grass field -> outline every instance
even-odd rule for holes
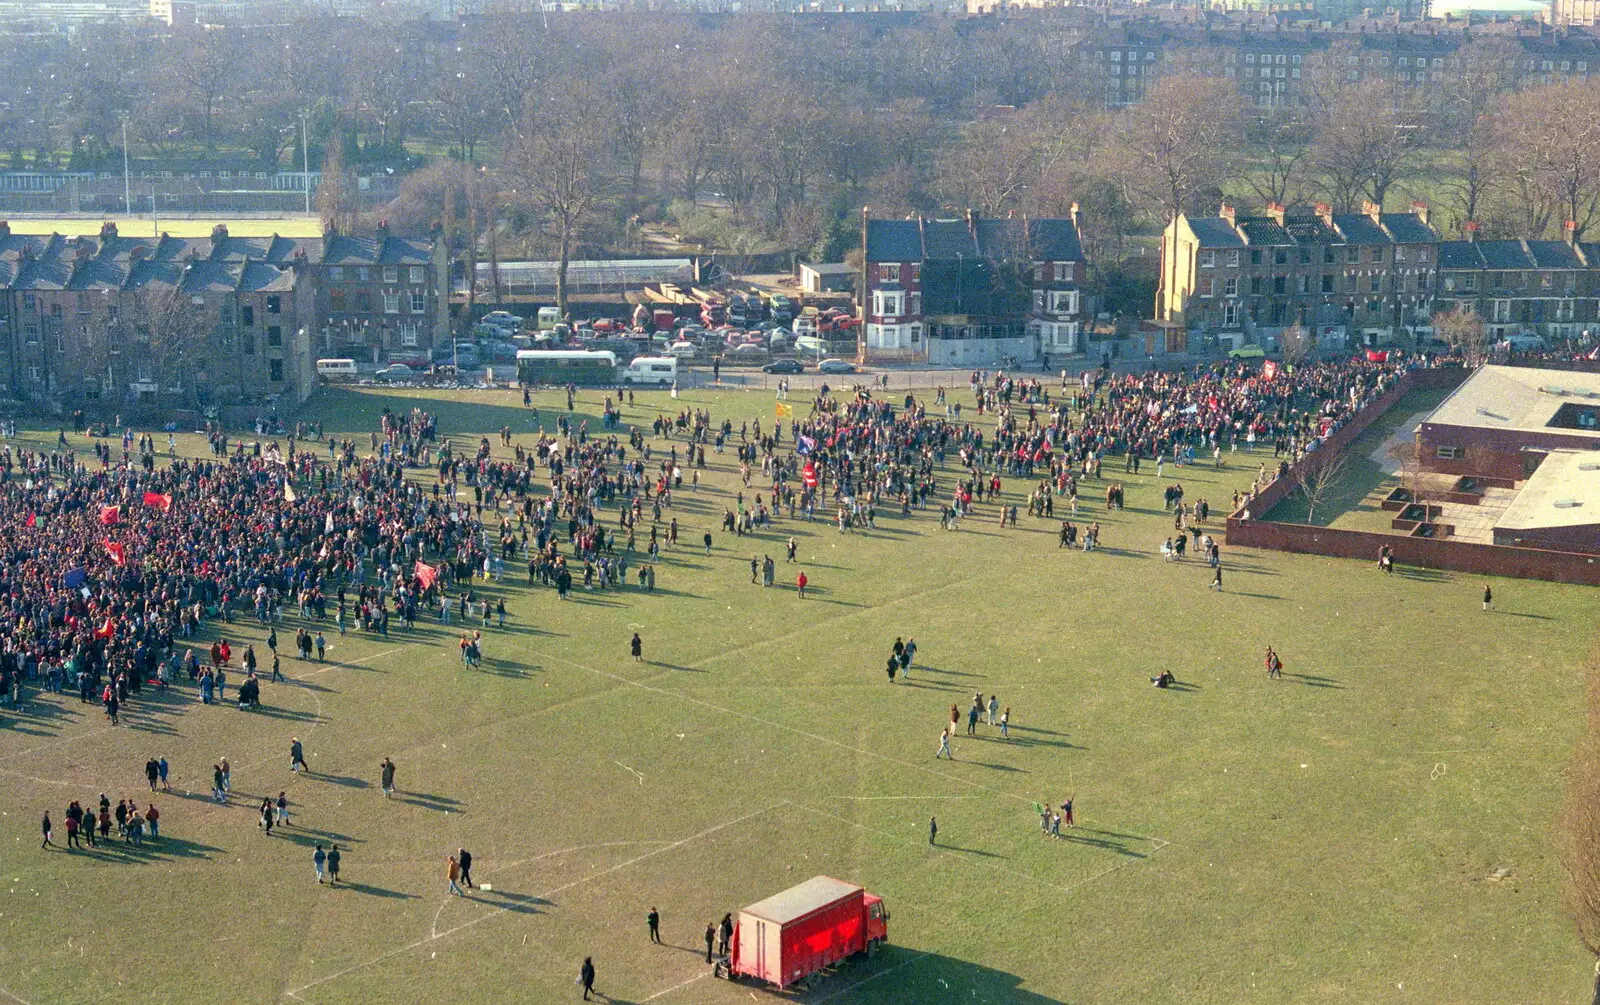
[[[265,714],[199,704],[185,686],[107,729],[97,707],[46,698],[21,718],[0,715],[0,839],[11,848],[0,898],[0,1000],[188,1002],[569,1001],[585,954],[612,1002],[717,1005],[770,998],[707,976],[699,937],[707,922],[820,872],[859,882],[884,895],[892,912],[888,950],[842,969],[796,1000],[821,1003],[1263,1002],[1550,1002],[1586,994],[1591,967],[1562,913],[1554,819],[1564,765],[1582,720],[1580,667],[1590,656],[1600,593],[1545,582],[1493,581],[1498,611],[1479,611],[1482,580],[1423,570],[1382,578],[1368,564],[1227,549],[1227,593],[1213,593],[1203,564],[1164,564],[1155,551],[1170,529],[1153,472],[1129,477],[1126,512],[1086,511],[1104,527],[1100,552],[1063,552],[1044,520],[1001,532],[990,518],[942,533],[932,511],[842,536],[829,525],[779,522],[775,535],[726,537],[717,525],[737,483],[732,455],[709,454],[711,478],[675,503],[687,542],[712,529],[716,549],[683,548],[663,561],[655,594],[582,592],[569,602],[507,582],[513,627],[489,633],[483,669],[462,669],[449,631],[429,624],[410,638],[331,637],[330,664],[285,663],[294,683],[264,686]],[[160,796],[162,841],[93,855],[37,850],[39,813],[77,799],[147,795],[141,765],[158,754],[172,762],[175,794]],[[511,393],[431,398],[426,391],[323,391],[307,416],[365,438],[381,406],[436,408],[447,433],[529,432],[534,422]],[[933,759],[941,723],[977,691],[997,694],[1015,722],[1009,741],[987,727],[956,741],[954,762]],[[641,394],[629,422],[687,403],[739,421],[772,414],[766,394]],[[1217,509],[1255,470],[1167,472]],[[1059,842],[1041,837],[1031,803],[1076,793],[1080,826]],[[446,896],[444,856],[465,844],[491,892]],[[265,838],[250,801],[283,789],[295,805],[295,828]],[[317,887],[309,860],[315,840],[341,842],[347,887]],[[888,685],[881,665],[897,634],[920,643],[910,682]],[[223,755],[234,764],[234,804],[208,803],[209,765]],[[793,533],[814,594],[798,601],[782,547]],[[751,553],[779,560],[779,589],[749,584]],[[381,757],[398,762],[400,795],[384,801],[376,782]],[[1264,681],[1258,659],[1269,642],[1284,656],[1284,679]],[[311,775],[286,770],[290,735],[305,740]],[[647,943],[644,914],[659,906],[667,947]],[[1159,692],[1147,682],[1164,665],[1183,686]],[[579,404],[597,430],[601,396],[585,392]],[[561,403],[541,395],[541,419],[549,428]],[[628,657],[632,631],[643,635],[646,663]],[[927,845],[929,815],[939,816],[940,846]],[[241,621],[230,638],[263,642]]]

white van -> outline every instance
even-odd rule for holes
[[[327,380],[354,380],[358,374],[356,362],[352,359],[342,358],[317,359],[316,370],[319,376]]]
[[[677,381],[679,359],[673,356],[643,356],[634,358],[624,369],[621,376],[621,382],[626,385],[641,384],[671,385]]]
[[[537,318],[537,326],[540,331],[552,331],[562,319],[559,309],[553,306],[539,307]]]

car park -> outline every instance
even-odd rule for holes
[[[789,374],[802,373],[805,369],[804,364],[794,359],[780,359],[767,364],[762,367],[763,371],[770,374]]]

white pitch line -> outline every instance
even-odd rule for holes
[[[56,746],[62,743],[86,739],[119,728],[115,726],[107,726],[81,734],[69,736],[62,735],[48,742],[29,749],[8,754],[0,755],[0,761],[24,756]]]
[[[856,801],[913,800],[962,800],[978,798],[983,798],[976,795],[900,795],[878,796],[863,796],[835,795],[825,798]]]
[[[816,1000],[812,1005],[821,1005],[890,974],[910,966],[930,956],[932,952],[923,952],[894,966],[831,993],[822,998]]]
[[[637,777],[640,785],[644,785],[644,777],[641,773],[627,765],[626,765],[619,761],[614,761],[614,763],[628,771]]]
[[[582,885],[697,840],[767,813],[789,803],[785,800],[706,829],[695,834],[600,871],[535,895],[539,899],[545,900],[574,887]],[[370,959],[317,979],[305,985],[283,992],[287,996],[299,999],[300,994],[312,988],[382,962],[395,956],[506,913],[518,904],[496,908],[478,917],[430,937],[418,940]]]
[[[654,693],[675,698],[720,712],[847,750],[860,755],[876,758],[881,760],[1022,802],[1032,802],[1033,798],[1012,793],[919,764],[898,759],[878,752],[852,746],[842,741],[803,730],[749,713],[729,708],[670,689],[657,687],[616,674],[550,654],[529,650],[530,654],[542,659],[566,664],[627,685]]]
[[[0,987],[0,995],[19,1005],[32,1005],[24,999]]]
[[[655,993],[641,1000],[647,1002],[652,1001],[700,980],[711,975],[711,971],[705,971],[678,984],[661,991]]]

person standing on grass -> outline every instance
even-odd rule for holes
[[[938,826],[936,816],[930,816],[929,831],[929,845],[935,845],[938,832]]]
[[[380,765],[380,787],[385,798],[392,796],[395,791],[395,782],[396,766],[389,757],[385,757]]]
[[[465,896],[457,882],[460,876],[460,867],[456,857],[452,854],[448,859],[447,867],[448,891],[459,896]]]
[[[713,539],[712,535],[708,530],[703,536],[704,549],[707,556],[711,555]]]
[[[956,734],[959,728],[960,714],[957,704],[952,703],[950,710],[950,719],[949,732],[952,736]]]
[[[290,826],[290,816],[288,808],[288,802],[285,791],[281,789],[275,801],[276,821],[279,826]]]
[[[1484,588],[1482,604],[1482,609],[1487,612],[1491,609],[1493,600],[1492,589],[1487,584]]]
[[[321,885],[324,883],[327,855],[320,843],[315,846],[313,858],[313,865],[317,883]]]
[[[896,656],[890,655],[887,660],[886,669],[888,677],[889,683],[894,684],[896,675],[898,667],[898,661]]]
[[[706,957],[705,961],[708,965],[713,962],[713,948],[715,944],[716,933],[714,924],[708,923],[704,932],[704,939],[706,950]]]
[[[473,889],[473,883],[470,872],[473,861],[471,853],[466,848],[458,848],[457,860],[459,867],[461,885],[466,889]]]
[[[936,755],[936,759],[943,757],[947,758],[953,761],[953,754],[950,747],[950,740],[951,732],[948,728],[941,731],[941,735],[939,739],[939,745]]]
[[[1074,809],[1075,793],[1068,796],[1060,808],[1062,812],[1061,817],[1066,826],[1069,828],[1075,827]]]
[[[972,706],[969,708],[967,718],[967,735],[971,736],[975,734],[976,725],[979,719],[981,703],[981,696],[975,698]]]
[[[1223,590],[1223,572],[1220,563],[1214,567],[1214,573],[1210,588],[1219,592]]]
[[[53,847],[53,833],[52,822],[48,810],[46,810],[41,821],[42,838],[41,849],[47,847]]]
[[[290,750],[291,763],[290,767],[292,772],[304,771],[309,772],[309,768],[303,756],[303,747],[298,738],[292,738]]]
[[[315,636],[314,642],[317,662],[323,662],[325,658],[325,654],[326,642],[320,629]]]
[[[803,570],[799,572],[796,580],[797,590],[797,597],[801,600],[805,599],[805,591],[809,581],[806,574]]]
[[[650,941],[655,944],[661,944],[662,942],[659,933],[660,915],[656,907],[653,905],[647,915],[647,924]]]
[[[986,724],[992,727],[996,725],[996,719],[999,707],[997,695],[991,694],[987,705],[987,719]]]
[[[591,956],[585,958],[580,971],[579,980],[583,989],[583,1000],[588,1002],[593,991],[596,975]]]
[[[259,810],[258,826],[263,828],[266,836],[271,836],[274,823],[274,813],[271,797],[264,797]]]
[[[907,642],[901,654],[900,665],[900,674],[903,679],[908,679],[911,666],[917,647],[914,637],[910,637]]]
[[[1008,726],[1010,710],[1007,705],[1001,715],[999,720],[999,724],[1003,738],[1009,738]]]
[[[158,775],[163,791],[171,792],[171,788],[169,782],[169,766],[167,761],[163,755],[157,759],[157,767]]]
[[[337,885],[339,877],[341,858],[341,854],[336,843],[331,846],[326,862],[331,885]]]
[[[160,836],[159,829],[159,812],[154,803],[150,803],[145,814],[145,820],[149,823],[152,839],[159,840]]]
[[[734,924],[730,913],[725,913],[724,917],[719,925],[718,932],[719,940],[718,953],[725,956],[729,954],[734,928]]]
[[[630,644],[631,655],[635,661],[642,662],[642,641],[639,634],[635,632],[632,637]]]
[[[159,774],[159,766],[156,760],[152,758],[148,760],[145,766],[145,772],[149,786],[151,791],[156,791]]]

